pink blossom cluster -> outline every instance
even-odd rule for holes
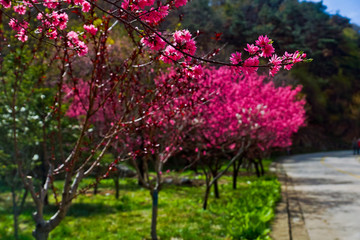
[[[79,56],[83,56],[87,54],[88,50],[88,48],[86,44],[82,41],[79,40],[79,37],[77,33],[73,31],[70,31],[67,35],[68,41],[67,43],[69,47],[71,47],[75,49]]]
[[[13,7],[13,8],[15,12],[21,15],[24,15],[26,12],[26,5],[24,4],[20,4]]]
[[[128,0],[124,0],[121,5],[122,8],[130,11],[137,16],[142,20],[152,26],[155,26],[159,24],[169,13],[169,12],[173,7],[178,8],[187,4],[187,0],[177,0],[169,1],[164,6],[161,2],[157,2],[156,7],[154,7],[155,0],[138,0],[134,1]],[[152,7],[150,9],[146,9],[150,7]]]
[[[0,4],[5,8],[10,8],[11,6],[11,1],[9,0],[0,0]]]
[[[152,7],[150,6],[153,6],[155,1],[153,0],[140,0],[134,1],[128,0],[124,0],[121,5],[122,8],[130,11],[137,16],[139,16],[141,20],[153,26],[155,26],[159,24],[169,13],[170,8],[168,4],[164,5],[163,6],[161,2],[157,7]],[[150,9],[146,10],[147,7],[151,7]]]
[[[269,71],[269,75],[274,76],[279,70],[283,65],[285,69],[290,70],[294,63],[301,62],[306,58],[306,54],[300,53],[298,51],[294,53],[289,53],[285,52],[284,56],[280,57],[275,54],[275,49],[272,44],[274,42],[266,36],[260,35],[254,44],[247,44],[247,47],[243,49],[251,56],[243,61],[242,58],[242,54],[238,52],[231,54],[230,61],[235,67],[233,68],[237,71],[240,71],[246,74],[251,74],[257,71],[260,62],[259,58],[270,58],[268,62]]]
[[[185,57],[185,60],[190,61],[191,59],[190,57],[186,55],[184,57],[184,54],[194,55],[196,51],[196,45],[194,40],[191,35],[191,33],[187,30],[181,30],[179,31],[175,31],[173,34],[173,40],[172,42],[173,44],[166,47],[164,52],[160,59],[166,63],[172,64],[173,63]]]
[[[212,149],[227,148],[230,150],[240,146],[243,141],[252,141],[256,146],[262,150],[278,147],[286,147],[291,145],[291,137],[300,127],[304,125],[305,119],[304,100],[297,97],[302,87],[297,87],[294,89],[290,87],[275,87],[273,82],[266,82],[264,77],[253,74],[249,74],[241,76],[233,74],[232,69],[227,67],[222,67],[218,69],[214,68],[205,70],[203,78],[199,81],[200,87],[198,94],[207,100],[207,104],[201,104],[194,115],[195,123],[194,132],[192,132],[190,145],[209,152]]]
[[[10,24],[17,33],[15,35],[18,39],[24,42],[28,40],[29,28],[29,19],[25,20],[26,16],[24,16],[28,9],[33,12],[37,12],[37,19],[41,24],[35,23],[37,26],[31,29],[36,29],[34,33],[45,33],[46,37],[53,40],[59,39],[59,35],[66,37],[72,30],[67,30],[68,16],[67,10],[76,13],[80,9],[82,14],[90,11],[92,7],[97,7],[97,2],[82,0],[45,0],[40,3],[36,0],[32,3],[41,4],[47,9],[43,9],[38,6],[35,8],[29,1],[25,0],[17,3],[13,8],[15,14]],[[123,0],[119,10],[120,14],[119,18],[126,20],[132,21],[136,18],[136,21],[141,21],[155,28],[168,15],[170,10],[176,8],[186,5],[187,0],[172,0],[165,3],[157,2],[154,0]],[[142,40],[145,45],[156,51],[162,50],[166,45],[163,39],[153,32],[149,31],[147,35]],[[84,42],[75,37],[70,45],[82,56],[85,54],[87,47],[84,46]],[[84,30],[94,36],[98,30],[89,18],[84,25]],[[190,53],[194,52],[195,44],[193,40],[187,42],[187,46],[183,50]],[[11,0],[0,0],[0,6],[7,8],[11,7]],[[170,55],[173,55],[174,51],[170,48],[165,51]],[[77,42],[80,45],[76,46]]]
[[[63,30],[67,28],[68,18],[68,17],[67,13],[60,13],[56,11],[54,11],[50,14],[46,13],[48,14],[42,15],[44,14],[40,13],[37,15],[37,20],[41,21],[42,25],[37,28],[37,32],[40,33],[44,31],[46,32],[46,36],[50,39],[57,39],[58,35],[58,29]]]
[[[117,18],[121,18],[124,23],[140,22],[144,29],[140,31],[142,36],[141,43],[153,51],[161,52],[160,60],[168,64],[180,63],[183,73],[192,78],[200,77],[202,73],[202,68],[197,61],[193,60],[197,49],[195,41],[191,34],[188,30],[181,30],[175,31],[169,38],[167,34],[161,34],[157,28],[160,22],[162,22],[172,9],[186,5],[187,0],[171,0],[164,3],[153,0],[123,0],[117,12]],[[83,56],[88,53],[87,41],[81,40],[79,35],[74,31],[68,28],[68,11],[75,8],[72,12],[83,15],[99,5],[96,1],[76,0],[44,0],[41,4],[48,9],[42,10],[37,7],[35,8],[28,0],[16,4],[13,9],[18,16],[10,20],[10,26],[17,32],[15,35],[19,40],[24,42],[28,40],[29,26],[29,22],[25,20],[25,13],[30,8],[37,13],[37,20],[41,22],[36,27],[35,33],[44,33],[46,37],[52,40],[58,40],[60,36],[68,39],[68,47],[73,48],[77,52],[79,56]],[[292,53],[286,53],[281,57],[275,54],[275,50],[273,46],[273,41],[266,35],[260,35],[254,44],[248,44],[244,50],[250,55],[246,59],[242,53],[236,52],[231,55],[230,61],[235,71],[247,74],[252,74],[258,70],[261,58],[269,58],[267,65],[263,66],[269,68],[269,75],[273,76],[279,71],[282,66],[288,70],[297,62],[302,61],[307,55],[298,52]],[[83,26],[85,31],[90,34],[95,36],[99,30],[92,22],[97,18],[90,17]],[[10,8],[12,3],[8,0],[0,0],[0,4],[6,8]],[[110,16],[114,16],[112,12],[109,12]],[[87,38],[84,34],[83,39]],[[36,0],[35,3],[39,4]]]
[[[26,32],[29,26],[29,23],[25,21],[20,22],[17,20],[13,18],[11,18],[9,22],[9,26],[15,31],[18,33],[14,36],[17,37],[20,41],[24,42],[28,40],[27,32]]]
[[[168,64],[172,64],[177,63],[182,60],[181,65],[183,73],[187,76],[193,78],[201,77],[202,73],[202,66],[193,62],[191,56],[194,56],[196,52],[196,43],[191,34],[188,30],[181,30],[175,31],[172,35],[171,44],[167,45],[165,41],[161,37],[160,39],[161,34],[154,34],[149,37],[144,37],[141,42],[152,50],[157,51],[163,50],[161,54],[160,60]]]
[[[302,62],[306,57],[306,55],[305,53],[301,53],[298,51],[294,52],[296,53],[291,53],[285,52],[285,54],[281,57],[279,57],[275,54],[273,55],[269,61],[270,65],[270,67],[269,72],[270,76],[274,76],[281,68],[283,65],[284,69],[289,70],[291,69],[294,63]]]
[[[97,28],[92,24],[88,25],[85,25],[83,26],[84,30],[91,34],[92,35],[96,35],[96,34],[98,30],[98,28]]]
[[[138,0],[134,1],[124,0],[122,3],[121,7],[125,9],[126,9],[130,10],[134,12],[140,9],[145,9],[145,7],[149,7],[153,5],[154,5],[154,0]]]
[[[159,51],[164,49],[166,45],[166,42],[160,37],[161,35],[161,33],[157,32],[158,33],[154,33],[148,36],[146,36],[141,39],[141,43],[149,48],[154,51]]]

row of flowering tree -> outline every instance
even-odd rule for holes
[[[234,73],[234,69],[227,67],[222,67],[218,69],[211,68],[204,71],[204,75],[199,81],[199,94],[207,101],[199,105],[192,117],[193,126],[186,142],[186,151],[192,151],[203,168],[206,178],[206,189],[203,208],[206,209],[210,188],[214,184],[215,196],[219,197],[217,180],[237,161],[241,162],[244,157],[256,156],[259,160],[263,156],[257,156],[256,151],[265,153],[274,148],[285,148],[291,145],[291,137],[305,122],[304,100],[299,96],[300,87],[293,88],[289,86],[275,87],[272,81],[266,82],[266,78],[257,74],[239,75]],[[234,176],[234,184],[236,184],[236,179],[239,166],[237,163]],[[227,158],[227,167],[219,171]]]
[[[180,151],[186,137],[193,131],[197,131],[199,123],[206,121],[200,128],[216,127],[215,119],[206,119],[203,107],[210,108],[216,102],[222,101],[221,92],[202,83],[203,63],[218,64],[232,67],[228,70],[237,80],[239,75],[253,73],[260,67],[268,68],[271,77],[283,67],[289,70],[293,64],[304,60],[306,56],[299,52],[277,56],[268,36],[260,36],[256,43],[247,46],[245,59],[239,51],[232,55],[229,62],[219,62],[210,58],[214,55],[196,55],[196,41],[188,30],[162,31],[160,27],[169,12],[186,4],[186,0],[157,1],[151,0],[125,1],[66,0],[22,1],[0,0],[1,19],[8,23],[1,31],[1,36],[12,34],[35,54],[46,48],[48,57],[45,61],[50,70],[35,84],[29,88],[31,94],[44,87],[52,89],[46,99],[51,99],[47,114],[36,123],[44,128],[42,153],[46,170],[44,181],[38,182],[35,175],[27,168],[19,147],[19,132],[24,126],[19,123],[20,109],[27,104],[19,101],[18,96],[23,90],[21,76],[13,79],[13,90],[8,93],[10,100],[13,155],[12,160],[17,166],[17,173],[35,205],[33,236],[37,239],[47,239],[50,233],[65,217],[74,198],[87,189],[79,189],[80,182],[94,171],[108,151],[116,153],[116,158],[104,175],[98,177],[97,181],[108,175],[115,163],[129,159],[135,165],[141,182],[150,191],[153,202],[153,214],[151,232],[152,239],[157,239],[156,226],[157,204],[163,166],[171,156]],[[213,146],[201,145],[202,149],[210,148],[239,149],[235,157],[241,154],[256,133],[239,130],[239,126],[249,129],[271,128],[259,121],[258,126],[239,109],[250,111],[250,104],[236,110],[236,124],[230,128],[241,135],[232,134],[227,129],[217,135],[220,139],[213,142],[204,129],[203,137]],[[57,209],[48,220],[44,215],[44,203],[51,190],[54,195]],[[126,50],[120,52],[116,43],[119,31],[126,40]],[[261,136],[256,144],[265,148],[273,146]],[[63,182],[60,191],[54,188],[53,183],[57,179]],[[50,120],[55,129],[46,133],[46,124]],[[69,117],[77,117],[77,125],[68,125]],[[172,68],[166,74],[160,74],[164,64]],[[155,177],[149,174],[149,162],[155,167]],[[276,133],[276,142],[289,135]],[[242,96],[240,91],[234,93],[234,101]],[[56,141],[46,141],[50,135]],[[10,39],[4,37],[2,46]],[[8,50],[2,47],[1,51],[5,54]],[[64,139],[74,139],[65,144]],[[258,85],[261,89],[267,85]],[[17,51],[9,46],[10,51]],[[65,110],[70,101],[70,108]],[[259,111],[256,104],[254,111]]]

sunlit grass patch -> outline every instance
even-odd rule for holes
[[[220,199],[215,199],[212,193],[209,202],[209,209],[205,211],[201,209],[205,186],[187,186],[165,185],[159,195],[158,231],[158,235],[161,240],[168,239],[210,239],[269,239],[269,224],[274,215],[275,204],[280,199],[280,186],[275,177],[269,175],[258,179],[253,176],[238,178],[238,189],[232,190],[231,176],[223,176],[220,186]],[[120,184],[121,188],[119,200],[114,198],[114,185],[112,179],[105,179],[99,186],[99,193],[94,196],[90,188],[86,195],[80,195],[73,203],[66,218],[50,235],[50,239],[62,240],[69,239],[84,239],[88,240],[97,239],[150,239],[151,201],[149,191],[138,186],[136,179],[121,179]],[[1,201],[0,208],[0,233],[1,239],[12,239],[12,218],[9,200],[6,206]],[[27,204],[24,214],[20,217],[21,225],[21,239],[31,239],[31,231],[34,226],[31,217],[32,206]],[[54,211],[54,198],[50,197],[50,205],[46,210],[47,214]],[[186,174],[185,177],[196,178],[195,174]],[[94,179],[87,179],[83,184],[90,184]],[[3,193],[1,197],[6,198],[8,193]]]

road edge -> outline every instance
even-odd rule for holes
[[[294,189],[293,181],[286,173],[281,163],[281,159],[277,161],[274,161],[270,167],[271,170],[277,174],[279,182],[281,183],[281,201],[277,205],[275,212],[275,218],[271,226],[272,231],[270,237],[275,240],[310,240],[310,238],[306,228],[304,216],[301,207],[300,203],[298,199],[296,191]]]

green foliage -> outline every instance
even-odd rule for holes
[[[222,195],[220,199],[210,198],[210,208],[206,211],[202,210],[201,205],[204,191],[203,187],[185,187],[165,185],[163,191],[160,192],[158,227],[158,234],[161,240],[174,238],[187,240],[194,239],[270,239],[268,235],[270,231],[269,224],[274,215],[274,207],[280,196],[280,186],[277,180],[272,176],[262,178],[248,177],[239,179],[239,187],[236,191],[232,189],[230,177],[224,177],[221,181],[220,188]],[[109,179],[101,182],[99,195],[88,194],[79,196],[71,207],[66,219],[51,234],[50,239],[58,240],[73,239],[122,239],[127,240],[150,239],[151,199],[147,190],[139,187],[136,179],[121,179],[120,184],[120,199],[116,200],[113,195],[113,181]],[[0,235],[11,240],[11,213],[5,204],[0,203]],[[24,215],[20,217],[22,233],[21,239],[30,239],[30,231],[32,227],[31,214],[31,206],[27,204]],[[53,210],[54,199],[50,198],[51,205],[47,207],[45,213]],[[86,179],[84,185],[91,183],[94,179]],[[0,200],[7,197],[8,193],[0,195]],[[190,177],[195,176],[188,172],[184,175]],[[62,184],[56,182],[56,187]]]
[[[29,50],[25,47],[20,47],[13,51],[8,53],[3,59],[0,75],[1,84],[0,88],[1,92],[0,97],[0,132],[1,136],[0,143],[0,150],[6,155],[6,159],[0,158],[0,164],[1,168],[0,175],[6,182],[16,188],[20,185],[20,180],[17,174],[17,170],[15,154],[15,146],[14,129],[16,129],[16,141],[18,152],[17,159],[22,159],[24,165],[28,166],[29,170],[36,166],[36,156],[34,159],[34,151],[37,147],[41,138],[39,129],[41,129],[39,113],[39,109],[43,106],[39,101],[49,90],[45,88],[32,91],[37,83],[45,69],[44,65],[32,64],[34,58]]]
[[[210,211],[211,211],[222,216],[221,220],[222,224],[221,225],[226,227],[224,232],[233,239],[258,239],[266,239],[270,230],[268,225],[270,220],[274,218],[274,208],[279,198],[280,190],[278,182],[273,179],[272,180],[254,181],[247,181],[246,185],[242,183],[239,187],[239,192],[237,197],[232,197],[226,204],[226,206],[220,206],[217,202],[210,205]],[[224,198],[226,198],[227,193],[231,192],[229,188],[224,191]]]

